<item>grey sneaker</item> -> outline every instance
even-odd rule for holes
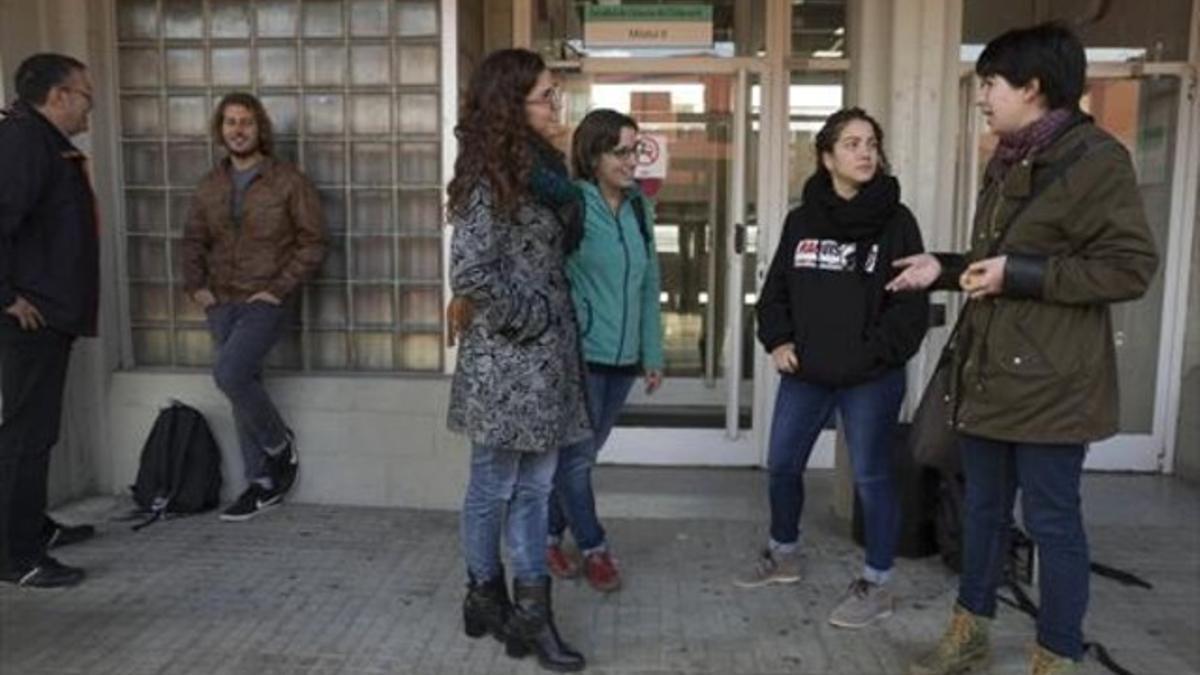
[[[860,628],[891,615],[894,607],[894,595],[886,585],[880,585],[858,578],[850,584],[841,602],[832,612],[829,618],[829,624],[843,628]]]
[[[742,588],[754,588],[774,584],[789,584],[798,582],[801,578],[800,556],[798,552],[786,553],[775,552],[767,548],[762,550],[749,570],[735,579],[735,585]]]

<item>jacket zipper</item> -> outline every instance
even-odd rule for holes
[[[628,289],[631,263],[629,251],[620,220],[620,211],[624,204],[623,202],[612,215],[622,249],[624,262],[622,290],[621,327],[614,365],[619,365],[623,352],[627,325],[628,303]]]

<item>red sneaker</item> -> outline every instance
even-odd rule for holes
[[[584,561],[585,575],[588,582],[595,590],[602,592],[611,592],[620,588],[622,582],[617,564],[615,560],[608,551],[601,551],[587,555]]]
[[[546,553],[546,560],[550,573],[555,577],[562,579],[574,578],[580,574],[580,567],[578,558],[568,554],[561,545],[553,544],[547,546]]]

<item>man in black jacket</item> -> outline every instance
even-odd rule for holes
[[[49,453],[58,437],[64,386],[71,347],[77,336],[96,336],[98,297],[98,226],[95,203],[84,156],[68,139],[87,130],[93,95],[86,68],[80,61],[60,54],[37,54],[23,61],[14,76],[18,100],[0,121],[0,309],[0,392],[3,402],[3,420],[0,424],[0,580],[35,587],[75,586],[84,578],[83,570],[62,564],[47,555],[46,549],[65,534],[72,539],[91,534],[91,528],[61,528],[45,518]]]

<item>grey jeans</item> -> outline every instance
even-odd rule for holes
[[[266,477],[264,461],[267,449],[281,447],[291,434],[262,383],[263,360],[284,331],[287,313],[283,307],[264,302],[242,303],[220,303],[209,308],[207,316],[214,343],[214,381],[231,403],[245,466],[245,478],[251,482]]]

